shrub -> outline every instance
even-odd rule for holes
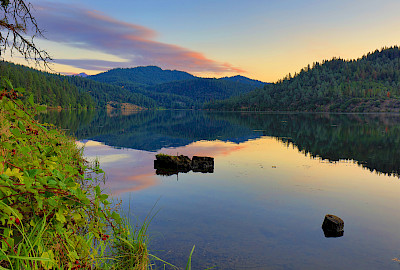
[[[21,98],[23,89],[14,89],[8,81],[3,79],[0,92],[0,241],[1,248],[0,259],[0,269],[113,269],[127,257],[113,251],[128,242],[132,245],[141,244],[141,249],[131,249],[126,252],[141,252],[141,254],[130,254],[130,257],[140,257],[140,264],[130,260],[131,269],[146,269],[148,261],[145,239],[133,236],[128,226],[108,199],[108,195],[103,193],[96,180],[103,174],[97,163],[92,166],[85,161],[73,138],[69,137],[53,126],[41,124],[34,119],[36,113],[44,108],[34,105],[32,96],[28,98],[24,104]]]

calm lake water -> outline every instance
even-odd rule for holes
[[[142,222],[149,215],[154,217],[149,227],[151,252],[169,262],[184,268],[192,247],[196,245],[192,260],[192,269],[203,269],[214,266],[218,269],[400,269],[400,264],[392,259],[400,257],[400,132],[400,116],[381,114],[349,115],[311,114],[212,113],[192,111],[147,111],[126,116],[92,112],[72,112],[51,113],[42,116],[43,120],[55,123],[75,134],[85,148],[84,154],[90,159],[98,157],[107,175],[106,188],[116,197],[122,200],[122,208],[135,223]],[[153,166],[156,153],[210,156],[215,158],[214,173],[190,173],[168,176],[156,175]],[[321,228],[325,214],[335,214],[345,221],[343,238],[326,238]]]

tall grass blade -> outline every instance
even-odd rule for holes
[[[195,247],[195,245],[194,245],[189,256],[187,264],[185,270],[191,270],[191,261],[192,257]]]

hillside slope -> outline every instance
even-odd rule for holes
[[[53,107],[60,106],[63,108],[78,108],[101,107],[105,107],[108,102],[113,101],[119,103],[131,103],[141,107],[151,108],[156,106],[156,102],[151,98],[139,93],[135,93],[117,86],[94,81],[89,79],[78,76],[67,76],[40,71],[35,69],[5,61],[0,61],[0,76],[7,78],[16,87],[21,87],[26,89],[26,97],[33,93],[35,102],[39,104],[44,104]]]
[[[192,99],[194,103],[201,107],[204,102],[214,100],[220,100],[224,99],[241,94],[250,92],[250,91],[255,89],[255,87],[249,84],[239,82],[229,81],[220,79],[198,78],[191,80],[179,81],[161,84],[147,87],[146,90],[153,93],[157,93],[170,94],[182,96]]]
[[[241,96],[233,97],[224,101],[215,101],[206,105],[206,109],[225,110],[251,110],[274,111],[319,111],[352,112],[392,111],[399,112],[400,108],[400,51],[398,47],[391,47],[370,53],[356,60],[333,59],[322,63],[316,63],[303,69],[293,77],[290,75],[275,83],[266,85],[262,88]]]
[[[185,108],[202,108],[204,103],[213,100],[219,100],[246,93],[259,87],[262,87],[265,83],[247,78],[242,76],[227,77],[219,79],[204,78],[196,77],[186,72],[174,70],[162,70],[161,68],[153,66],[146,67],[126,68],[111,69],[112,70],[88,77],[95,81],[108,83],[130,91],[135,94],[141,94],[155,101],[159,107],[184,109]]]
[[[182,71],[172,70],[164,70],[158,67],[154,66],[145,66],[147,67],[124,68],[120,68],[112,69],[108,71],[94,75],[88,77],[91,79],[100,82],[108,83],[112,84],[129,83],[134,83],[138,86],[153,85],[175,81],[188,80],[196,77],[188,73]]]
[[[25,98],[32,94],[36,103],[43,104],[54,107],[59,106],[66,108],[71,107],[75,108],[88,107],[94,107],[96,102],[86,91],[81,91],[74,85],[69,82],[66,76],[58,75],[40,71],[25,66],[19,65],[4,61],[0,61],[0,76],[8,79],[12,83],[14,87],[21,87],[26,89],[26,93]]]

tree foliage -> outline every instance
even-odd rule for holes
[[[0,64],[0,76],[4,77],[16,84],[26,89],[28,94],[33,94],[35,102],[39,104],[44,104],[53,107],[60,106],[63,108],[82,108],[105,107],[109,101],[131,103],[142,107],[151,108],[156,107],[156,102],[151,98],[139,93],[134,93],[121,87],[104,83],[97,82],[89,79],[76,76],[67,76],[45,72],[24,66],[2,61]]]
[[[400,111],[400,51],[398,47],[391,47],[370,53],[357,60],[345,60],[336,58],[322,63],[314,63],[312,67],[308,66],[292,77],[290,74],[283,79],[273,84],[269,84],[248,94],[235,97],[228,100],[209,103],[205,108],[221,110],[303,111],[387,111]]]
[[[246,78],[241,76],[227,77],[219,79],[205,78],[196,77],[188,73],[175,70],[162,70],[161,68],[153,66],[146,66],[148,67],[122,68],[113,69],[103,73],[88,77],[93,80],[118,86],[135,94],[141,94],[153,100],[157,105],[157,107],[182,109],[195,108],[202,108],[204,103],[208,101],[224,99],[251,91],[258,87],[264,85],[264,83]]]
[[[28,99],[28,105],[20,100],[23,89],[14,89],[9,83],[0,90],[0,242],[0,269],[121,269],[121,265],[127,266],[122,269],[147,269],[149,260],[145,243],[146,225],[137,234],[129,228],[101,188],[96,179],[102,172],[96,161],[91,167],[84,159],[73,138],[69,138],[55,127],[38,123],[33,116],[42,108],[35,105],[32,94]]]
[[[15,84],[26,89],[28,95],[32,94],[36,103],[39,104],[44,104],[51,107],[60,106],[64,108],[84,108],[95,107],[96,105],[95,99],[86,91],[82,91],[76,86],[68,81],[68,77],[40,71],[20,65],[13,64],[8,62],[2,61],[0,64],[0,74],[3,78],[7,78]]]
[[[32,8],[31,4],[21,0],[0,0],[0,8],[1,12],[0,16],[0,56],[4,56],[4,53],[9,50],[13,55],[14,49],[28,60],[32,60],[37,63],[43,63],[46,65],[51,58],[46,51],[40,49],[35,45],[34,40],[37,37],[43,36],[42,32],[37,23],[35,18],[31,12]]]

